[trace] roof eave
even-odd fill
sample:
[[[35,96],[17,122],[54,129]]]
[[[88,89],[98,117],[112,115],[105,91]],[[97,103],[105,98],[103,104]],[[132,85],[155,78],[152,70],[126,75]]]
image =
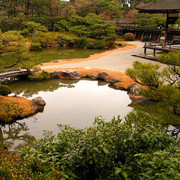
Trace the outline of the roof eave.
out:
[[[140,13],[180,13],[180,9],[149,9],[137,8],[135,9],[139,10]]]

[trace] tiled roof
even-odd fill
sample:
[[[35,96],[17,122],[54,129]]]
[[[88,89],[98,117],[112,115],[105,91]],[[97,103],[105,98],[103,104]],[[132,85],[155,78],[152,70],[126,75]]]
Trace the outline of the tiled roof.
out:
[[[140,12],[158,13],[168,13],[166,12],[175,13],[180,12],[180,0],[161,0],[157,1],[157,2],[150,5],[144,7],[138,8],[136,9],[140,10]]]

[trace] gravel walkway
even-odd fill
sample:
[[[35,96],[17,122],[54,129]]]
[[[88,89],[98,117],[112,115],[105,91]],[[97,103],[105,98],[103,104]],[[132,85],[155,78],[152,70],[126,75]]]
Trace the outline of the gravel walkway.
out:
[[[105,69],[114,71],[118,71],[123,73],[125,72],[127,68],[131,68],[133,64],[133,61],[139,61],[145,63],[158,63],[163,67],[166,65],[157,62],[145,59],[132,56],[133,55],[143,54],[143,50],[144,42],[134,41],[133,42],[129,42],[129,44],[133,44],[137,46],[137,48],[127,50],[116,52],[114,52],[105,56],[95,60],[91,60],[75,63],[65,64],[40,67],[44,70],[47,69],[51,69],[68,68],[72,68],[81,67],[88,68]]]

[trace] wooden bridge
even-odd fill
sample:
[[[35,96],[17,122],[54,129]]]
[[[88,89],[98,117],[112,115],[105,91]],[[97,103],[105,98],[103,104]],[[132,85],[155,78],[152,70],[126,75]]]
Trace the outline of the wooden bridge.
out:
[[[156,55],[163,52],[179,51],[180,51],[180,44],[168,44],[164,45],[164,43],[149,42],[145,42],[145,44],[143,48],[144,48],[144,54],[132,55],[134,56],[147,59],[153,60],[157,61],[158,59],[158,57]],[[153,54],[152,52],[148,53],[147,52],[148,49],[153,51]]]
[[[156,50],[164,52],[179,51],[180,49],[180,45],[178,44],[176,45],[172,44],[174,45],[168,44],[164,45],[164,43],[149,42],[145,42],[144,49],[144,55],[146,56],[147,49],[149,49],[153,50],[153,54],[155,57],[156,53]]]
[[[27,75],[28,74],[27,70],[21,70],[17,69],[15,70],[11,70],[6,72],[0,73],[0,79],[2,79],[12,77],[24,75]]]

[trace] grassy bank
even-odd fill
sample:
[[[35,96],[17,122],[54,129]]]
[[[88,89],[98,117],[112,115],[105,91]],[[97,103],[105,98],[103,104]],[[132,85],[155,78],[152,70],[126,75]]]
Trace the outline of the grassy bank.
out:
[[[8,97],[0,96],[0,122],[7,123],[12,121],[16,119],[22,119],[32,114],[36,113],[36,110],[32,109],[31,106],[35,103],[31,100],[25,99],[26,98],[16,97]]]
[[[46,49],[39,51],[34,51],[30,52],[30,54],[32,57],[32,59],[36,66],[37,65],[43,63],[48,62],[59,59],[69,59],[82,58],[86,58],[93,54],[100,53],[104,51],[105,50],[89,49],[86,50],[82,49],[66,49],[62,48],[58,49],[48,48],[50,49]],[[7,55],[3,56],[0,56],[0,60],[4,61],[4,64],[0,64],[0,68],[3,67],[8,66],[14,63],[16,60],[14,57]]]

